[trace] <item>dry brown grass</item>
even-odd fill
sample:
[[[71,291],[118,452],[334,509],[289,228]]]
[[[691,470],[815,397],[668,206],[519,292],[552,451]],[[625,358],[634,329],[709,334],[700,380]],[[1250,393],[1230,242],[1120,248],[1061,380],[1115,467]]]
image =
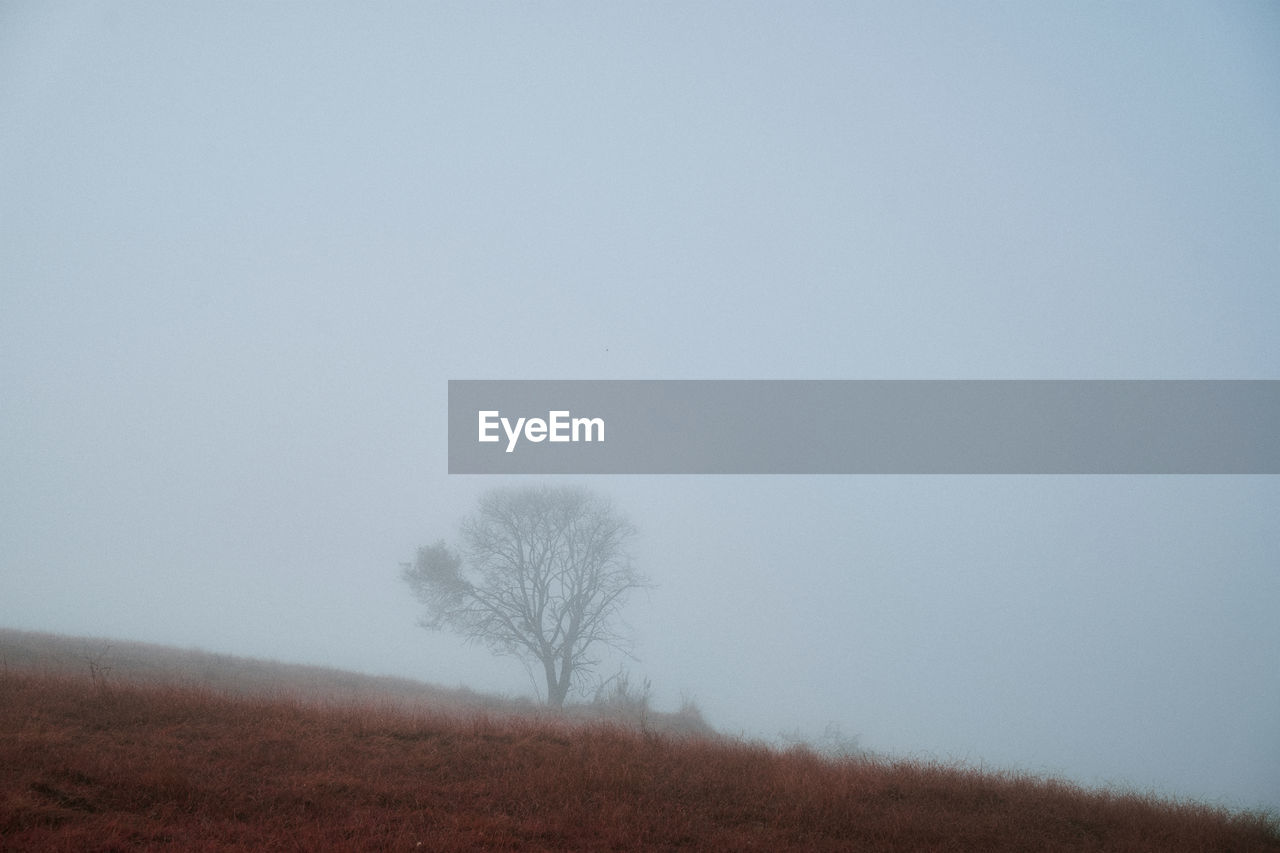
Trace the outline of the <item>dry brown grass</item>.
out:
[[[1276,826],[1265,818],[1123,794],[1082,790],[1064,783],[921,764],[831,761],[804,750],[785,751],[713,737],[675,736],[599,721],[406,707],[403,702],[335,701],[222,693],[198,687],[10,667],[0,671],[0,850],[148,850],[833,850],[912,851],[975,850],[1280,851]]]
[[[547,712],[527,698],[502,698],[462,688],[447,688],[403,678],[367,675],[317,666],[293,664],[103,638],[75,637],[0,628],[0,670],[11,668],[50,674],[84,675],[93,680],[204,688],[219,694],[386,706],[412,709],[427,706],[440,711],[545,717]],[[656,712],[633,691],[625,696],[604,695],[604,701],[567,706],[557,715],[583,719],[607,719],[660,732],[684,734],[715,734],[693,704],[675,712]]]

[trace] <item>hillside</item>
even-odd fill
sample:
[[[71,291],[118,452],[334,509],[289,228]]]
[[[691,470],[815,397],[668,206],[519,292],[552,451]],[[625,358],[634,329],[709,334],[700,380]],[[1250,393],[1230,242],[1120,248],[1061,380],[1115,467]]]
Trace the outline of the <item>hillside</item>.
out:
[[[3,850],[475,850],[1030,850],[1280,850],[1275,824],[1262,817],[1117,793],[1089,791],[1052,781],[919,764],[825,759],[806,750],[783,751],[708,735],[680,735],[605,720],[485,709],[483,703],[408,701],[406,682],[353,679],[326,700],[319,691],[327,671],[295,670],[311,692],[284,685],[232,691],[187,679],[124,675],[125,665],[48,665],[51,646],[20,653],[18,639],[38,647],[42,636],[4,633],[0,640],[0,844]],[[230,659],[245,672],[258,672],[251,663]]]
[[[424,707],[461,714],[481,713],[546,717],[550,712],[526,698],[510,699],[398,677],[369,675],[325,667],[277,662],[139,642],[89,637],[73,637],[0,628],[0,667],[14,667],[49,674],[79,675],[98,681],[201,688],[223,695],[285,698],[310,702],[375,703],[383,707],[414,709]],[[692,704],[674,713],[653,710],[637,695],[617,697],[616,693],[603,703],[567,704],[557,717],[604,719],[663,732],[686,734],[714,734]]]

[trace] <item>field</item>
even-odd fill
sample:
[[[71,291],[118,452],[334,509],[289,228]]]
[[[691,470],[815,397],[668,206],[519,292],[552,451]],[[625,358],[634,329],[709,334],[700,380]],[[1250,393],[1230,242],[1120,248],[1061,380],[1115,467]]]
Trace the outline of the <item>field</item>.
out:
[[[1280,835],[1272,818],[1115,792],[1085,790],[1057,781],[923,764],[829,759],[804,749],[783,750],[716,736],[691,712],[682,715],[574,714],[554,716],[530,707],[406,682],[121,644],[114,659],[100,644],[0,631],[0,850],[815,850],[932,851],[953,850],[1280,851]]]

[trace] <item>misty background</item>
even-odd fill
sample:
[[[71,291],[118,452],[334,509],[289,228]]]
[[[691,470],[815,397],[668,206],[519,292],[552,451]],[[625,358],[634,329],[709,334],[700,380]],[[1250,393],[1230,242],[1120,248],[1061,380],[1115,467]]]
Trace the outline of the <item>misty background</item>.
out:
[[[854,3],[558,4],[0,3],[0,626],[157,642],[533,695],[521,665],[415,626],[419,611],[397,573],[419,546],[447,537],[486,489],[530,480],[446,475],[447,379],[1280,379],[1280,14],[1272,3]],[[691,697],[717,729],[754,738],[836,726],[876,752],[1043,773],[1244,807],[1280,805],[1280,479],[1265,476],[669,477],[565,478],[609,495],[642,531],[634,556],[656,585],[625,610],[640,662],[611,661],[651,680],[659,709]]]

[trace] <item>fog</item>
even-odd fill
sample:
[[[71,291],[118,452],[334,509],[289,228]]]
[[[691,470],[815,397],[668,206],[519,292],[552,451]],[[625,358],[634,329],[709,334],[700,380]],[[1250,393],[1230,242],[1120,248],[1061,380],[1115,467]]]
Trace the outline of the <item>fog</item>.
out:
[[[447,379],[1280,379],[1280,16],[1270,4],[558,4],[4,3],[0,16],[0,626],[148,641],[404,676],[517,696],[536,689],[519,663],[415,626],[419,610],[397,573],[418,546],[447,537],[486,489],[535,480],[446,474]],[[878,753],[1029,771],[1242,807],[1280,806],[1280,480],[1265,476],[557,477],[608,494],[641,530],[634,557],[655,584],[624,611],[638,661],[610,660],[651,681],[659,709],[693,699],[717,729],[757,739],[836,726]]]

